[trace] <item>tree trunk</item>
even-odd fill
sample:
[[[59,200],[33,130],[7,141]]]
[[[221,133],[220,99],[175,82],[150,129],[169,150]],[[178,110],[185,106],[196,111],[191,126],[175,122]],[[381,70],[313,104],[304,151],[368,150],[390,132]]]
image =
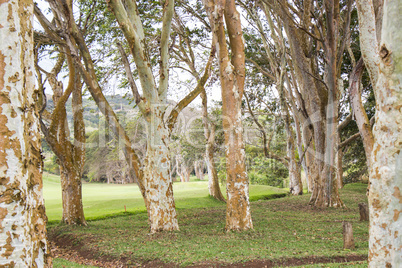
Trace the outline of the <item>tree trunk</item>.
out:
[[[312,148],[313,148],[313,136],[312,132],[308,126],[303,125],[302,128],[302,134],[304,149],[305,152],[303,157],[304,163],[303,167],[306,174],[306,180],[308,183],[308,192],[312,193],[314,188],[314,156]]]
[[[212,123],[209,131],[207,116],[205,116],[206,106],[205,102],[204,108],[204,113],[203,118],[205,134],[207,138],[206,151],[206,161],[208,172],[208,183],[209,195],[220,201],[227,202],[223,195],[220,188],[219,184],[219,180],[214,160],[214,155],[215,133],[215,127]],[[206,93],[205,95],[205,100],[206,102]],[[203,101],[204,104],[204,98]]]
[[[399,28],[402,22],[400,14],[395,12],[402,9],[401,1],[384,6],[383,37],[382,41],[383,45],[380,52],[382,59],[380,66],[380,73],[377,85],[375,87],[377,108],[375,117],[374,136],[374,144],[370,170],[369,200],[370,220],[369,259],[369,267],[402,267],[402,256],[401,252],[402,244],[400,237],[402,222],[402,197],[401,193],[402,185],[402,115],[401,111],[402,103],[402,50],[400,44],[401,36]]]
[[[67,59],[69,70],[69,83],[64,93],[60,84],[55,78],[51,86],[56,94],[53,97],[55,108],[53,112],[49,129],[41,122],[42,131],[46,139],[52,150],[58,158],[60,167],[63,209],[62,223],[71,224],[78,224],[86,225],[82,203],[81,179],[85,158],[85,128],[83,116],[82,97],[82,85],[80,76],[76,74],[76,67],[70,55],[68,55]],[[74,131],[74,140],[72,144],[69,139],[69,130],[65,105],[71,93],[72,95],[72,103]]]
[[[38,112],[36,104],[38,96],[35,91],[32,23],[33,3],[28,1],[0,1],[0,35],[2,39],[0,43],[0,131],[1,135],[0,144],[0,179],[1,183],[0,194],[0,246],[1,250],[0,267],[51,267],[51,261],[46,234],[46,219],[42,188],[42,161],[39,130]]]
[[[300,166],[296,160],[295,153],[295,146],[293,132],[291,128],[290,121],[290,116],[285,105],[282,105],[284,110],[286,108],[285,122],[285,126],[287,134],[287,154],[289,159],[289,163],[288,167],[289,171],[289,186],[290,194],[295,195],[303,195],[303,189],[301,179],[301,170]]]
[[[217,0],[216,4],[211,1],[205,0],[205,7],[210,17],[213,30],[217,37],[219,46],[218,52],[221,85],[222,91],[222,103],[223,125],[225,140],[226,170],[227,174],[227,191],[226,230],[246,230],[253,227],[250,210],[249,197],[249,183],[245,165],[245,154],[241,113],[241,103],[243,95],[245,74],[245,61],[243,35],[240,20],[240,16],[236,9],[235,0]],[[230,59],[227,44],[223,17],[225,17],[230,43],[231,53],[231,61]]]
[[[62,205],[63,207],[62,222],[66,224],[70,224],[86,225],[86,221],[84,215],[82,200],[82,195],[81,172],[76,171],[75,167],[62,167],[65,165],[60,165],[60,173],[62,193]]]
[[[342,189],[343,187],[343,149],[341,148],[339,148],[336,153],[336,168],[337,166],[336,174],[336,180],[338,189]]]
[[[373,85],[376,101],[375,125],[373,129],[374,143],[371,159],[369,194],[370,227],[369,246],[369,267],[402,267],[402,240],[400,235],[402,223],[402,196],[401,192],[402,186],[402,115],[401,111],[402,103],[402,61],[401,34],[400,27],[402,20],[400,13],[402,9],[402,1],[384,1],[381,40],[382,47],[378,49],[375,23],[374,8],[372,2],[357,1],[359,20],[360,38],[363,57]]]
[[[204,178],[204,164],[203,160],[198,160],[194,162],[194,168],[196,175],[196,176],[199,180],[203,180]]]
[[[326,77],[325,81],[327,86],[328,98],[326,102],[325,115],[325,121],[316,123],[320,124],[319,128],[315,128],[315,135],[320,135],[319,131],[324,131],[325,137],[320,138],[320,142],[325,141],[324,144],[315,143],[317,147],[324,150],[319,151],[318,158],[316,154],[317,161],[320,161],[320,172],[319,185],[313,190],[318,190],[317,195],[315,200],[311,200],[311,204],[320,207],[343,207],[344,205],[340,198],[338,188],[336,173],[336,153],[338,142],[338,133],[337,129],[338,123],[338,97],[339,93],[338,78],[338,67],[337,56],[338,52],[339,20],[339,0],[325,1],[326,21],[326,26],[327,30],[324,49],[326,57],[326,62],[325,67]]]
[[[356,123],[358,127],[360,135],[361,135],[365,152],[367,165],[370,169],[371,163],[371,154],[373,149],[374,139],[370,122],[362,102],[360,84],[361,86],[361,78],[364,68],[363,60],[360,59],[354,68],[350,76],[350,99],[352,108]]]
[[[151,234],[160,231],[170,231],[179,229],[175,207],[175,202],[173,196],[173,187],[172,182],[170,179],[170,156],[168,146],[167,148],[168,131],[165,126],[162,118],[164,113],[162,107],[164,106],[154,105],[150,122],[147,123],[147,150],[144,162],[144,183],[146,194],[146,198],[148,201],[148,209]]]

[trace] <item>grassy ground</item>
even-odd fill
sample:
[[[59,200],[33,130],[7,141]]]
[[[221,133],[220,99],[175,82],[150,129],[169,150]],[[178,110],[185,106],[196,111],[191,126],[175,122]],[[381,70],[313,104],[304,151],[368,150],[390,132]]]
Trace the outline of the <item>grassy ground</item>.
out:
[[[146,211],[142,197],[138,188],[135,184],[126,185],[116,184],[92,183],[83,183],[83,200],[84,212],[87,219],[98,219],[110,215],[122,214],[125,210],[125,205],[127,212],[135,214]],[[208,197],[208,188],[207,181],[194,181],[186,183],[174,182],[174,193],[177,209],[194,208],[211,207],[222,206],[220,202]],[[59,176],[46,173],[43,175],[44,187],[44,195],[47,215],[50,223],[54,223],[61,220],[62,212],[61,189]],[[258,185],[251,185],[250,190],[250,197],[252,200],[265,199],[279,194],[284,195],[286,190],[268,186]]]
[[[55,258],[57,259],[53,259],[53,267],[56,268],[96,268],[96,266],[91,266],[83,265],[68,261],[60,258]]]
[[[349,184],[341,192],[341,196],[347,207],[343,209],[312,209],[307,206],[309,195],[284,198],[266,201],[258,201],[251,204],[254,226],[254,230],[238,233],[224,231],[225,219],[225,205],[206,198],[198,184],[193,183],[186,186],[179,184],[175,185],[178,207],[178,216],[180,231],[171,233],[160,233],[153,235],[148,235],[147,213],[141,212],[136,214],[93,221],[86,227],[56,225],[50,226],[50,234],[55,239],[68,238],[85,251],[94,253],[92,257],[99,258],[106,256],[118,259],[124,258],[134,264],[154,261],[179,264],[185,266],[199,264],[233,263],[264,259],[277,260],[284,258],[329,257],[353,255],[366,255],[368,248],[368,222],[359,222],[359,216],[357,204],[366,201],[365,191],[367,186],[360,184]],[[342,225],[343,220],[352,222],[356,246],[355,250],[343,250]],[[316,265],[303,267],[341,267],[345,264],[335,264],[335,266],[326,265],[322,266]],[[356,266],[351,267],[362,267],[367,264],[355,262]],[[205,202],[207,207],[199,207]],[[186,187],[194,187],[191,191]],[[194,201],[194,208],[190,208]]]
[[[367,261],[363,261],[361,262],[342,263],[320,264],[309,265],[301,266],[297,266],[300,268],[327,268],[344,267],[363,268],[367,268],[368,264]]]

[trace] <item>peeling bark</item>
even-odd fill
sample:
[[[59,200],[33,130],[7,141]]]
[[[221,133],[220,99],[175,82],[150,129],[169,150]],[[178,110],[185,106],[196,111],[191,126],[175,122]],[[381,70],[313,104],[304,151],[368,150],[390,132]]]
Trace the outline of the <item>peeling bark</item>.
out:
[[[0,1],[0,35],[3,39],[0,43],[0,132],[2,136],[0,140],[0,182],[0,267],[51,267],[51,261],[46,234],[46,219],[42,188],[42,168],[43,164],[40,149],[40,142],[37,101],[38,93],[35,89],[34,77],[33,32],[32,23],[33,3],[29,1]]]
[[[63,56],[58,59],[61,59],[47,76],[50,84],[53,90],[53,99],[55,107],[51,115],[50,124],[49,128],[46,127],[41,118],[41,125],[42,131],[47,142],[59,160],[62,195],[63,212],[61,221],[67,224],[73,224],[86,225],[82,202],[82,196],[81,181],[85,158],[85,128],[83,115],[82,98],[82,85],[80,77],[77,74],[76,67],[67,50],[67,60],[69,71],[69,83],[64,93],[63,90],[63,84],[57,80],[57,76],[64,61]],[[74,133],[74,142],[69,141],[70,134],[67,119],[67,115],[65,105],[71,94],[72,96],[72,102]],[[37,69],[41,68],[37,65]]]
[[[371,157],[369,195],[370,226],[369,249],[369,267],[402,267],[402,241],[400,233],[402,228],[402,197],[401,193],[402,185],[402,87],[402,51],[401,44],[402,36],[399,28],[402,23],[400,13],[402,9],[402,1],[384,1],[380,48],[378,48],[377,43],[376,21],[373,3],[357,0],[361,45],[366,53],[362,53],[365,64],[369,70],[371,81],[373,85],[376,101],[375,125],[373,129],[374,143]]]
[[[148,202],[148,211],[151,228],[151,234],[160,231],[168,231],[179,230],[175,207],[175,202],[173,196],[173,185],[170,176],[170,158],[169,149],[167,145],[167,140],[169,137],[169,132],[164,124],[163,117],[164,111],[163,106],[153,106],[152,119],[147,124],[147,150],[144,162],[144,178],[146,195]]]
[[[218,40],[219,47],[218,52],[221,85],[222,89],[222,103],[223,125],[225,140],[225,147],[227,178],[227,193],[226,230],[245,230],[253,228],[250,210],[249,197],[249,183],[245,165],[245,154],[242,122],[241,113],[241,102],[243,95],[245,72],[245,66],[244,43],[240,21],[240,14],[237,12],[234,0],[217,0],[216,2],[212,1],[205,1],[206,8],[211,18],[211,23]],[[232,56],[230,60],[226,40],[226,36],[224,26],[224,18],[226,23],[229,37]]]

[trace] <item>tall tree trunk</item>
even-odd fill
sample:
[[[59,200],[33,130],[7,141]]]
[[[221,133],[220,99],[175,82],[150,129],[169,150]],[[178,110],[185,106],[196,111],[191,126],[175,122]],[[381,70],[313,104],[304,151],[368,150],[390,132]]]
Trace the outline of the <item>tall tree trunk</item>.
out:
[[[207,166],[208,176],[208,183],[209,195],[220,201],[226,202],[226,201],[221,191],[219,184],[219,180],[217,172],[215,165],[214,155],[215,135],[215,126],[213,123],[209,124],[208,113],[208,103],[207,96],[205,88],[201,94],[203,109],[203,118],[202,118],[204,130],[204,134],[206,141],[206,147],[205,158]]]
[[[163,119],[164,112],[163,105],[153,105],[152,110],[151,122],[147,122],[147,150],[144,162],[144,183],[148,205],[148,209],[151,231],[153,233],[160,231],[170,231],[179,229],[175,207],[175,202],[173,196],[173,186],[170,177],[170,155],[167,143],[169,136],[168,130],[165,126]]]
[[[343,149],[341,148],[339,148],[336,153],[336,166],[337,170],[336,171],[336,179],[338,187],[338,189],[342,189],[343,187]],[[339,142],[339,137],[338,140]]]
[[[55,105],[51,120],[50,126],[48,129],[43,122],[40,123],[46,140],[59,160],[61,179],[63,210],[62,222],[69,224],[75,224],[86,225],[83,208],[82,201],[81,179],[85,160],[85,128],[83,116],[82,97],[82,84],[80,80],[80,76],[76,73],[76,67],[70,55],[68,55],[67,60],[69,71],[69,83],[64,93],[62,90],[62,84],[56,80],[56,75],[50,75],[54,80],[51,85],[55,94],[53,98]],[[69,130],[65,105],[71,93],[72,95],[72,102],[74,133],[74,142],[69,141]]]
[[[214,152],[215,133],[215,129],[212,125],[209,139],[207,140],[206,151],[206,159],[208,171],[208,183],[209,195],[220,201],[226,202],[226,200],[223,195],[220,188],[219,184],[219,180],[214,160],[214,155],[213,150]]]
[[[402,196],[401,192],[402,186],[402,86],[402,50],[401,45],[402,35],[399,28],[402,23],[400,12],[402,8],[402,1],[384,1],[382,28],[375,31],[376,20],[373,3],[359,0],[357,4],[359,17],[360,39],[363,58],[370,75],[374,90],[376,101],[375,125],[373,130],[374,144],[371,158],[369,196],[370,226],[369,247],[369,267],[402,267],[402,256],[401,252],[402,244],[400,237],[402,222]],[[377,36],[379,30],[381,30],[381,48],[378,47]]]
[[[304,149],[304,155],[303,159],[305,163],[303,166],[304,170],[306,174],[306,181],[308,181],[308,190],[311,194],[312,193],[314,188],[314,180],[313,178],[315,177],[314,172],[315,174],[314,154],[312,153],[313,141],[312,142],[313,138],[312,130],[307,126],[302,126],[302,134]]]
[[[226,222],[226,230],[245,230],[253,228],[250,210],[249,197],[249,183],[245,165],[245,153],[241,112],[241,104],[243,95],[245,74],[245,61],[243,35],[240,20],[240,16],[236,9],[235,0],[216,0],[214,15],[214,28],[218,38],[219,48],[220,78],[222,90],[222,103],[223,125],[225,140],[225,147],[227,178],[227,199]],[[227,27],[232,57],[230,61],[223,21],[224,16]]]
[[[300,166],[296,160],[295,153],[294,133],[291,126],[289,109],[285,97],[285,90],[284,85],[285,79],[286,59],[286,52],[283,46],[282,51],[280,68],[281,70],[279,74],[277,74],[278,79],[278,92],[280,96],[281,108],[284,115],[285,127],[287,135],[287,153],[289,160],[288,168],[289,174],[289,188],[292,195],[303,195],[303,188],[301,180],[301,170]]]
[[[303,190],[301,178],[301,170],[300,166],[296,160],[295,153],[295,146],[293,134],[290,123],[290,115],[288,114],[286,115],[285,116],[285,126],[287,134],[287,152],[289,160],[289,167],[288,165],[289,173],[289,184],[290,194],[295,195],[301,195],[303,194]]]
[[[40,142],[38,112],[36,104],[38,96],[35,91],[34,72],[33,37],[32,25],[33,3],[29,1],[0,1],[0,34],[1,38],[0,47],[0,131],[1,135],[0,144],[0,179],[1,183],[0,194],[0,246],[1,250],[0,267],[51,267],[51,262],[46,234],[46,219],[42,188],[42,157],[40,151]]]
[[[198,160],[194,161],[194,168],[196,175],[196,176],[199,180],[203,180],[204,178],[204,161],[202,160]]]
[[[374,139],[371,125],[368,117],[362,102],[360,84],[361,86],[361,78],[364,68],[363,59],[360,59],[357,63],[352,72],[350,76],[350,89],[349,87],[351,104],[356,123],[358,127],[360,135],[361,135],[365,152],[367,165],[370,169],[371,163],[371,155],[373,148],[374,143]]]
[[[62,193],[62,205],[63,209],[62,218],[62,222],[66,224],[71,224],[86,225],[86,221],[84,215],[82,200],[82,192],[81,173],[73,166],[60,165],[60,173]]]
[[[327,30],[324,49],[327,61],[325,65],[326,73],[326,82],[328,94],[325,111],[325,122],[321,122],[325,134],[325,143],[318,146],[324,149],[322,152],[324,157],[320,165],[320,172],[319,185],[313,190],[318,190],[317,195],[315,200],[311,199],[311,204],[320,207],[343,207],[344,205],[340,198],[338,188],[336,173],[336,153],[338,138],[338,133],[337,129],[338,121],[338,96],[339,92],[338,79],[338,67],[337,56],[338,52],[339,20],[339,0],[325,0],[326,22],[326,28]],[[319,129],[315,129],[315,134],[318,134]]]

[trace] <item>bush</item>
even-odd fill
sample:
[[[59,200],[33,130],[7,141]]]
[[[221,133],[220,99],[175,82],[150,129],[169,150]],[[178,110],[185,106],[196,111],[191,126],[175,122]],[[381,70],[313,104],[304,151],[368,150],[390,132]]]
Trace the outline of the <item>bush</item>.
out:
[[[258,172],[254,170],[249,172],[249,179],[251,184],[267,185],[277,187],[282,187],[284,179],[283,177],[278,177],[271,173],[266,174],[258,173]]]

